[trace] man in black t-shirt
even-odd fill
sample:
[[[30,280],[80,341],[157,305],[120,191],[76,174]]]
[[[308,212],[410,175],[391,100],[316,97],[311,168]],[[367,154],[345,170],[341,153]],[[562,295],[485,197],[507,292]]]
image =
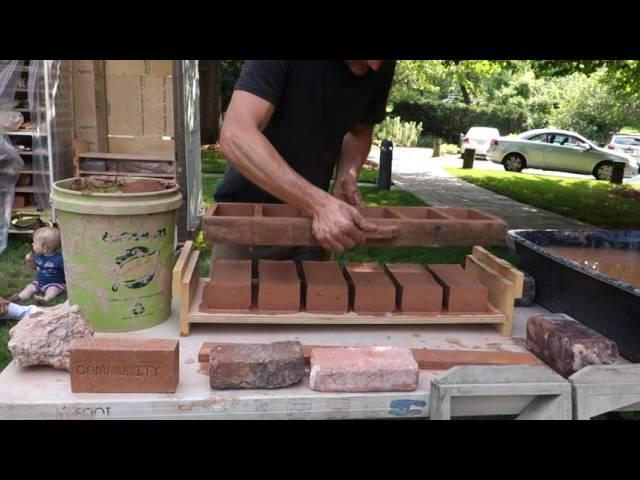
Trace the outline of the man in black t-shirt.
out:
[[[214,197],[219,202],[288,203],[312,217],[314,235],[324,249],[341,251],[365,242],[368,234],[377,230],[362,217],[356,208],[361,202],[356,178],[371,148],[373,125],[382,121],[386,114],[386,105],[396,62],[391,60],[253,61],[245,62],[224,120],[220,138],[220,150],[229,163],[223,180]],[[214,258],[322,259],[326,252],[320,248],[292,248],[215,246]],[[338,165],[332,196],[328,192],[333,170]]]

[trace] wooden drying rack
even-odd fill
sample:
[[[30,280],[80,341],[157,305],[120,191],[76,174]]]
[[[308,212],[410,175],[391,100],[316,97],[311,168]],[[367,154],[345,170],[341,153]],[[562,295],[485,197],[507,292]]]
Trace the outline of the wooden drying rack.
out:
[[[310,324],[336,325],[341,324],[358,325],[393,324],[492,324],[502,336],[511,336],[515,299],[522,297],[524,275],[509,263],[496,257],[480,246],[474,247],[472,254],[466,257],[465,269],[475,275],[482,284],[488,288],[489,294],[490,309],[489,313],[473,314],[458,314],[414,315],[400,314],[364,315],[351,312],[344,314],[316,314],[305,312],[290,314],[224,313],[204,313],[199,311],[205,285],[209,279],[199,277],[198,272],[199,251],[195,250],[191,241],[187,241],[174,267],[172,285],[173,295],[179,302],[180,336],[188,336],[190,332],[190,325],[194,323],[217,324],[287,324],[291,325]]]

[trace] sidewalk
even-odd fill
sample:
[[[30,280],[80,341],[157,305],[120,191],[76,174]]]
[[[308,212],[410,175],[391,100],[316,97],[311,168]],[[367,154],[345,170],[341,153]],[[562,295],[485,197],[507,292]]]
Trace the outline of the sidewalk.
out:
[[[411,192],[433,206],[476,208],[498,216],[506,221],[510,229],[586,229],[593,228],[591,225],[522,203],[466,182],[446,172],[443,167],[452,165],[452,157],[431,158],[431,149],[415,148],[396,148],[394,152],[393,167],[393,182],[399,188]],[[368,160],[379,161],[373,155]]]

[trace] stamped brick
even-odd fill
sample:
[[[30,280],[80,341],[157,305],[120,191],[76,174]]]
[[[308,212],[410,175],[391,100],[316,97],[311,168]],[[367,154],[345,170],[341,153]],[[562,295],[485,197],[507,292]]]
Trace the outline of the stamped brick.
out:
[[[75,393],[175,393],[179,381],[179,344],[178,340],[162,339],[138,339],[114,337],[92,337],[73,340],[70,351],[71,390]]]

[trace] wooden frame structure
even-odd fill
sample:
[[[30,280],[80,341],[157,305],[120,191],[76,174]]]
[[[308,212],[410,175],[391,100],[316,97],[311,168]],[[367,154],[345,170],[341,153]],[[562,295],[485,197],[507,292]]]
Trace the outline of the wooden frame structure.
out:
[[[233,324],[324,324],[328,325],[345,324],[353,325],[388,324],[493,324],[502,336],[510,336],[512,332],[514,301],[522,296],[523,274],[505,261],[497,258],[482,247],[474,247],[472,255],[467,256],[465,268],[470,271],[488,288],[491,311],[485,314],[440,314],[424,316],[410,315],[359,315],[352,312],[340,315],[324,314],[314,314],[305,312],[278,315],[251,313],[204,313],[199,311],[204,287],[209,279],[199,277],[198,272],[199,252],[194,249],[192,241],[185,244],[173,270],[173,297],[179,299],[180,311],[180,334],[187,337],[190,332],[190,325],[194,323]]]

